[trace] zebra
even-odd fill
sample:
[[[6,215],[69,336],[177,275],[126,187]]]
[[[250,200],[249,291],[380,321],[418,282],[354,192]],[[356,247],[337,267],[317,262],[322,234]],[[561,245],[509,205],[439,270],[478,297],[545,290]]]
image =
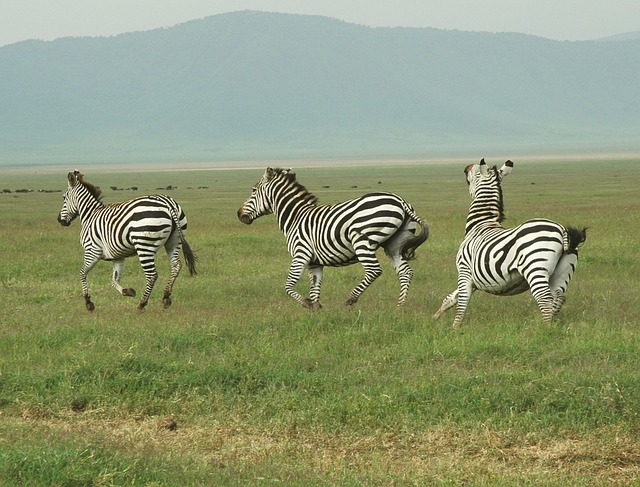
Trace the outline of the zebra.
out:
[[[514,163],[508,159],[498,171],[497,166],[489,168],[483,158],[479,164],[468,165],[464,170],[472,201],[466,221],[465,236],[459,248],[456,259],[458,274],[457,289],[447,296],[433,318],[437,319],[451,307],[457,306],[453,326],[458,327],[461,323],[472,293],[477,289],[499,296],[515,295],[530,289],[540,309],[544,323],[549,324],[558,313],[565,302],[567,288],[576,268],[578,257],[578,246],[586,241],[586,227],[580,230],[572,227],[565,227],[548,219],[535,219],[529,220],[514,228],[504,228],[501,223],[504,219],[502,179],[512,171]]]
[[[353,306],[362,294],[383,271],[376,256],[376,249],[383,247],[399,278],[401,291],[396,305],[403,306],[414,273],[406,261],[413,259],[416,249],[429,238],[427,222],[417,215],[411,205],[395,194],[382,192],[370,193],[354,199],[331,205],[318,205],[318,199],[296,180],[296,175],[289,169],[267,167],[262,177],[252,189],[251,195],[236,212],[241,222],[249,224],[261,216],[273,213],[281,230],[284,234],[292,260],[285,286],[285,292],[305,308],[320,309],[320,291],[324,266],[339,267],[361,262],[366,275],[351,292],[346,302],[347,306]],[[309,270],[311,283],[308,297],[304,297],[294,289],[305,268]]]
[[[81,223],[80,241],[84,249],[84,261],[80,274],[83,293],[87,310],[93,311],[95,306],[91,299],[87,282],[87,274],[99,260],[113,261],[112,286],[123,296],[136,296],[136,290],[124,287],[119,283],[125,267],[125,259],[137,254],[146,277],[146,287],[137,307],[142,311],[147,303],[158,276],[155,265],[156,254],[163,245],[171,263],[170,278],[164,290],[163,303],[165,308],[170,307],[172,287],[181,269],[179,253],[181,246],[191,276],[196,275],[196,257],[185,239],[187,219],[182,209],[174,199],[164,195],[143,196],[119,203],[108,205],[103,204],[101,190],[85,180],[79,170],[67,174],[68,187],[63,197],[63,205],[57,220],[63,226],[68,226],[79,215]]]

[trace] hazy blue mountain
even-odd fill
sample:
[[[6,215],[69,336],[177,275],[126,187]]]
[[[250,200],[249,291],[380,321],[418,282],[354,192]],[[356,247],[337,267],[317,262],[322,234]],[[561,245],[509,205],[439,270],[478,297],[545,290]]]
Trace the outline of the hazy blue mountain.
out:
[[[609,42],[612,41],[616,42],[619,41],[640,40],[640,31],[633,31],[631,32],[627,32],[598,39],[598,41],[605,41]]]
[[[126,34],[108,38],[67,38],[49,42],[26,41],[0,48],[0,163],[136,160],[181,161],[229,159],[391,155],[484,154],[486,150],[541,152],[558,151],[627,150],[640,148],[640,39],[611,42],[559,42],[526,35],[448,31],[426,28],[371,28],[323,17],[245,11],[219,15],[165,29]]]

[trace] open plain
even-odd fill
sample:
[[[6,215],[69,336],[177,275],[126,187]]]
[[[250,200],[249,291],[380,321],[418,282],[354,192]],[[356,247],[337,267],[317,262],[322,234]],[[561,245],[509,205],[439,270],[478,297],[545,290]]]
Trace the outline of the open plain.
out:
[[[625,485],[640,479],[640,330],[640,162],[633,158],[556,158],[516,161],[513,173],[503,182],[508,227],[533,217],[547,217],[568,225],[588,227],[588,237],[559,319],[546,327],[530,293],[508,298],[475,293],[460,330],[452,330],[453,310],[434,323],[431,316],[456,283],[455,254],[462,238],[469,197],[462,170],[466,162],[406,162],[395,164],[294,164],[299,181],[324,203],[333,203],[371,191],[392,191],[406,198],[429,223],[430,236],[411,265],[416,273],[405,308],[396,310],[397,278],[381,251],[384,273],[350,310],[343,303],[363,273],[360,266],[325,269],[321,312],[306,311],[283,293],[290,259],[274,217],[263,217],[248,227],[237,221],[236,212],[267,165],[247,164],[241,169],[215,170],[202,166],[186,170],[158,170],[146,165],[116,168],[94,165],[80,168],[88,181],[102,188],[105,204],[162,191],[182,204],[189,220],[187,239],[198,255],[199,275],[192,279],[184,270],[175,284],[172,307],[163,310],[160,295],[169,270],[167,255],[158,254],[159,279],[146,311],[137,313],[136,300],[119,296],[110,286],[111,264],[100,262],[88,276],[96,311],[85,310],[78,273],[82,262],[79,221],[64,229],[55,221],[62,199],[68,168],[28,168],[3,171],[0,187],[0,228],[0,484],[7,485],[483,485]],[[141,291],[144,280],[138,261],[129,258],[123,283]]]

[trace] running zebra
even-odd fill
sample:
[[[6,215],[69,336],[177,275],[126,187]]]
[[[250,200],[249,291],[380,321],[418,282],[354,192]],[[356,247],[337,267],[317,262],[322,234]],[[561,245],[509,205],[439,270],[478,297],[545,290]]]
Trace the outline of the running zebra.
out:
[[[479,165],[469,165],[464,170],[472,199],[466,222],[465,237],[457,253],[456,262],[458,273],[458,288],[445,298],[440,308],[434,315],[435,320],[451,307],[457,306],[453,326],[459,327],[472,294],[477,289],[493,294],[504,296],[518,294],[530,289],[541,311],[544,322],[549,324],[564,304],[566,290],[575,270],[578,258],[578,248],[586,239],[586,229],[579,230],[571,227],[566,227],[546,219],[529,220],[514,228],[506,229],[500,224],[504,219],[504,213],[501,183],[503,178],[510,173],[513,167],[513,161],[506,161],[499,171],[496,166],[488,168],[483,158]]]
[[[87,274],[99,260],[113,261],[112,285],[122,296],[136,296],[135,290],[121,286],[120,279],[124,271],[125,259],[137,254],[146,277],[146,287],[137,308],[141,311],[146,305],[158,276],[155,265],[156,254],[163,245],[171,262],[171,274],[164,291],[163,302],[165,309],[171,305],[171,294],[173,285],[181,269],[179,251],[182,245],[185,259],[191,275],[196,275],[195,256],[185,238],[187,219],[181,207],[170,197],[163,195],[144,196],[127,201],[106,206],[102,203],[100,189],[83,180],[83,175],[75,171],[67,174],[68,188],[64,195],[63,205],[58,217],[58,222],[64,226],[69,226],[74,218],[79,216],[81,223],[80,241],[84,248],[84,261],[80,275],[86,307],[91,312],[95,307],[90,297],[87,281]]]
[[[307,308],[321,309],[319,298],[324,266],[344,266],[360,262],[364,268],[365,274],[363,279],[350,294],[346,304],[350,306],[356,303],[360,296],[382,272],[375,250],[382,246],[391,261],[400,281],[399,307],[404,304],[413,273],[407,262],[413,258],[415,250],[428,238],[428,228],[426,222],[416,214],[411,205],[398,196],[390,193],[370,193],[355,199],[332,205],[318,205],[316,197],[297,181],[290,169],[267,168],[262,178],[253,188],[251,196],[238,210],[238,217],[244,224],[250,224],[258,217],[273,213],[285,236],[292,261],[285,287],[287,294]],[[305,268],[310,271],[311,288],[307,299],[294,289]]]

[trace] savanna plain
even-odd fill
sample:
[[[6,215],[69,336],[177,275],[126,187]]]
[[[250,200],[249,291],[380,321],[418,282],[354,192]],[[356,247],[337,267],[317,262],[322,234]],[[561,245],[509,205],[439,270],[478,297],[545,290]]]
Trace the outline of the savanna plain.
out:
[[[110,287],[111,265],[101,261],[88,276],[96,311],[86,311],[79,281],[82,251],[79,241],[80,221],[64,229],[56,221],[63,193],[37,192],[41,189],[66,190],[66,173],[76,168],[2,170],[0,188],[33,188],[33,193],[0,193],[0,484],[8,486],[181,485],[626,485],[640,482],[640,370],[638,366],[640,310],[640,162],[632,158],[549,160],[515,160],[515,169],[503,183],[507,227],[538,216],[589,229],[564,308],[553,325],[545,325],[529,293],[508,298],[475,293],[461,328],[452,330],[453,310],[434,322],[431,317],[456,283],[455,258],[470,201],[462,171],[465,162],[295,167],[298,179],[324,203],[333,203],[374,190],[402,194],[429,223],[431,234],[412,263],[415,275],[406,306],[397,310],[398,281],[383,252],[379,252],[384,273],[350,310],[343,302],[363,274],[360,266],[325,269],[321,312],[305,310],[283,293],[290,259],[273,215],[244,226],[235,215],[265,167],[224,170],[161,170],[142,166],[116,171],[97,165],[80,167],[87,181],[103,188],[105,204],[159,191],[172,195],[183,207],[189,219],[187,239],[198,256],[199,275],[192,277],[184,269],[174,287],[172,307],[163,310],[161,298],[170,265],[163,252],[157,258],[160,277],[145,312],[136,311],[137,299],[121,297]],[[144,277],[137,259],[128,259],[123,285],[143,291]],[[298,289],[308,290],[306,275]]]

